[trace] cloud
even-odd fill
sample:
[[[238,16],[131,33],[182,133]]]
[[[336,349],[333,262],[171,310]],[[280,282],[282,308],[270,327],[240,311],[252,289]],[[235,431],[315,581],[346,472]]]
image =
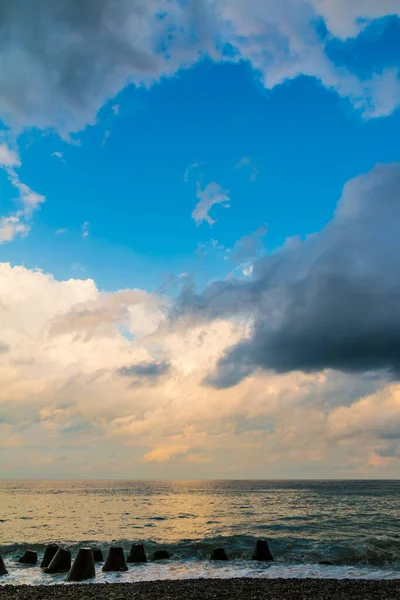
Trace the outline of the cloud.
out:
[[[82,237],[85,238],[87,238],[89,234],[89,223],[90,222],[86,221],[82,224],[81,229]]]
[[[71,264],[71,268],[78,271],[85,272],[86,272],[86,269],[78,262],[76,262]]]
[[[205,257],[210,256],[214,259],[215,257],[220,258],[224,258],[226,254],[226,249],[224,245],[219,243],[218,240],[211,238],[209,241],[205,242],[198,243],[198,245],[195,252],[200,259],[204,259]]]
[[[173,446],[159,447],[145,455],[144,460],[148,462],[153,462],[151,461],[160,462],[166,462],[174,458],[187,454],[190,449],[190,446],[186,446],[172,445]]]
[[[268,229],[266,225],[263,225],[253,232],[240,238],[240,239],[236,241],[231,254],[231,258],[236,262],[240,262],[247,259],[254,259],[258,254],[264,250],[263,238],[267,235]]]
[[[242,167],[250,165],[250,158],[246,156],[243,156],[239,161],[236,166],[236,168],[242,168]]]
[[[13,453],[0,453],[0,469],[7,476],[76,477],[76,472],[90,473],[92,477],[128,477],[132,470],[141,477],[283,477],[320,475],[322,466],[325,472],[337,477],[369,476],[393,477],[399,469],[397,451],[399,386],[386,378],[327,370],[321,373],[272,373],[259,370],[230,389],[205,388],[202,383],[206,375],[214,370],[222,355],[251,333],[248,324],[233,317],[160,328],[160,310],[165,300],[139,290],[122,290],[112,293],[100,292],[92,279],[59,281],[49,274],[0,263],[0,316],[1,344],[7,347],[0,362],[0,439]],[[26,466],[27,449],[34,460]],[[127,339],[124,328],[128,328],[134,338]],[[136,335],[138,325],[142,327],[141,336]]]
[[[51,156],[59,159],[62,163],[66,164],[66,161],[62,152],[56,151],[54,152],[53,152]]]
[[[192,171],[196,170],[200,167],[206,163],[202,162],[194,162],[187,166],[187,167],[184,174],[184,181],[186,184],[189,180]]]
[[[245,156],[243,157],[242,157],[238,163],[237,162],[236,168],[250,167],[251,174],[250,177],[250,181],[255,181],[258,175],[258,170],[256,166],[252,164],[252,163],[249,157]]]
[[[66,312],[56,314],[49,324],[49,333],[54,336],[65,334],[72,334],[79,337],[83,336],[88,339],[101,335],[113,335],[117,326],[128,325],[134,335],[138,332],[135,328],[136,314],[140,314],[143,321],[140,325],[142,330],[150,325],[146,322],[145,309],[141,308],[144,303],[150,310],[157,311],[158,321],[160,317],[157,301],[153,301],[151,295],[141,290],[122,290],[112,293],[94,294],[93,299],[85,298],[83,302],[77,302]],[[151,317],[155,318],[154,311]]]
[[[343,40],[358,35],[370,21],[391,14],[400,15],[399,3],[395,0],[377,4],[370,0],[361,0],[350,7],[348,2],[335,3],[330,0],[272,0],[267,3],[260,0],[221,0],[217,5],[219,19],[229,33],[229,41],[236,50],[240,58],[249,61],[260,77],[264,86],[269,89],[302,75],[314,77],[329,89],[333,89],[342,97],[349,98],[355,107],[363,112],[365,118],[390,115],[400,102],[400,82],[397,77],[399,70],[389,68],[374,72],[372,65],[370,78],[361,79],[342,66],[338,68],[327,56],[326,45],[333,35]],[[327,35],[322,38],[316,24],[320,20],[327,26]]]
[[[214,205],[221,204],[225,208],[229,208],[230,198],[227,191],[223,190],[221,186],[216,182],[211,182],[203,190],[198,182],[197,187],[197,197],[199,201],[192,212],[192,217],[199,226],[204,220],[212,226],[216,221],[209,216],[209,212]]]
[[[185,40],[191,9],[185,9],[177,3],[158,0],[121,0],[116,8],[114,0],[88,0],[83,7],[79,1],[61,0],[55,4],[52,0],[39,0],[27,11],[25,0],[17,0],[2,7],[0,58],[0,111],[7,123],[16,128],[35,126],[43,128],[53,127],[63,133],[80,130],[88,123],[93,123],[101,106],[129,83],[148,85],[162,76],[173,73],[187,62],[198,58],[198,49],[193,41]]]
[[[380,440],[398,440],[400,443],[400,394],[398,385],[392,385],[372,395],[364,397],[350,406],[344,406],[339,408],[332,413],[328,420],[328,426],[330,431],[330,435],[342,440],[357,437],[367,436],[372,433],[377,436]]]
[[[373,0],[362,0],[355,3],[349,3],[345,0],[337,0],[333,2],[330,0],[313,0],[312,4],[315,6],[315,10],[323,17],[330,32],[335,36],[341,39],[345,39],[355,37],[373,21],[387,15],[395,15],[400,16],[400,9],[398,0],[381,0],[378,4]]]
[[[17,236],[23,237],[29,234],[30,228],[29,226],[21,222],[20,217],[13,214],[12,216],[0,218],[0,244],[13,241]]]
[[[125,366],[118,370],[119,374],[125,377],[129,377],[133,379],[135,384],[142,383],[147,383],[149,384],[157,382],[159,378],[169,373],[171,368],[170,364],[166,361],[162,361],[158,362],[154,361],[147,361],[142,363],[138,363],[130,366]]]
[[[281,373],[300,369],[305,372],[320,371],[328,368],[353,372],[364,372],[372,370],[387,370],[397,377],[400,373],[400,321],[397,307],[400,299],[398,275],[400,268],[400,163],[379,164],[369,173],[354,178],[345,185],[333,219],[323,230],[304,239],[291,239],[279,250],[255,262],[251,281],[234,280],[215,282],[199,296],[190,293],[180,299],[177,310],[200,322],[209,319],[239,315],[248,316],[252,324],[250,336],[228,351],[219,363],[217,371],[208,377],[207,382],[220,387],[232,386],[258,368],[271,369]]]
[[[0,144],[0,168],[3,168],[7,174],[9,180],[19,194],[18,199],[22,207],[13,214],[6,216],[0,218],[0,243],[9,242],[13,240],[18,236],[24,237],[30,232],[30,223],[34,213],[40,206],[45,201],[45,197],[35,192],[20,180],[15,168],[22,166],[18,153],[10,148],[6,143]]]
[[[3,142],[0,146],[0,167],[7,168],[19,167],[21,165],[20,160],[18,153],[8,147],[8,145]]]
[[[326,87],[349,99],[367,117],[385,116],[392,113],[400,102],[400,86],[397,69],[371,63],[369,77],[360,78],[344,66],[337,67],[329,57],[325,47],[333,37],[341,41],[358,36],[369,23],[384,16],[400,14],[398,0],[359,0],[355,2],[324,0],[208,0],[185,3],[162,0],[121,0],[116,7],[112,0],[87,0],[83,9],[81,2],[66,0],[38,0],[28,11],[25,0],[14,0],[3,5],[0,32],[0,112],[5,123],[17,131],[27,127],[54,128],[65,136],[95,122],[98,110],[129,83],[148,86],[162,77],[175,75],[180,69],[189,67],[206,54],[217,60],[249,61],[263,85],[268,89],[301,75],[313,76]],[[320,21],[325,24],[328,33],[323,37],[317,25]],[[220,49],[229,46],[233,51],[225,57]]]

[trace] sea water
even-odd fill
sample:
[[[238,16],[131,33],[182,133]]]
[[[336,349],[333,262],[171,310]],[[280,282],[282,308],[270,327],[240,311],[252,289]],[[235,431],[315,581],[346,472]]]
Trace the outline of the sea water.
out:
[[[207,577],[317,577],[340,578],[400,578],[400,481],[0,481],[0,550],[10,574],[0,579],[0,583],[52,584],[65,580],[65,575],[46,575],[37,567],[18,565],[17,560],[26,548],[37,549],[40,561],[46,543],[55,542],[68,546],[74,555],[80,546],[94,545],[102,548],[104,555],[110,545],[122,545],[127,552],[132,542],[143,542],[150,558],[155,549],[164,548],[170,552],[172,560],[130,566],[129,571],[121,574],[103,573],[98,564],[96,581],[134,581]],[[271,564],[256,563],[250,559],[256,538],[267,539],[275,559]],[[214,563],[208,560],[212,547],[224,547],[230,559],[227,563]],[[324,560],[332,561],[335,566],[323,566],[318,563]]]

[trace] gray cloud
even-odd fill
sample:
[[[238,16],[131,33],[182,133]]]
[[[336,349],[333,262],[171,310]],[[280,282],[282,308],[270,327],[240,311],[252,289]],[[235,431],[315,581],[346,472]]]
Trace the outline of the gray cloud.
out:
[[[2,0],[0,7],[0,114],[5,123],[17,130],[32,126],[43,128],[52,127],[65,135],[83,129],[87,124],[95,122],[98,110],[129,83],[149,85],[164,76],[170,76],[196,62],[205,54],[221,60],[221,48],[228,43],[234,50],[232,60],[246,60],[254,67],[262,83],[269,89],[303,74],[316,78],[330,89],[335,89],[340,96],[349,98],[368,117],[390,115],[400,102],[400,85],[395,68],[385,69],[385,65],[371,66],[368,78],[362,80],[344,67],[337,68],[327,55],[324,41],[314,25],[320,20],[325,21],[329,34],[341,40],[357,36],[371,20],[390,14],[400,14],[398,0],[372,3],[368,0],[360,0],[355,6],[342,2],[274,0],[195,0],[185,3],[174,0],[34,0]]]
[[[160,377],[169,373],[171,368],[170,363],[166,361],[156,362],[147,362],[139,363],[129,366],[122,367],[118,372],[123,376],[136,378],[140,380],[144,380],[148,383],[151,382],[155,383],[158,379]]]
[[[66,132],[77,130],[94,121],[99,108],[130,82],[148,84],[160,77],[176,71],[176,64],[170,57],[173,45],[178,58],[181,49],[178,39],[180,34],[178,28],[172,29],[172,22],[185,30],[185,18],[191,17],[188,10],[178,10],[178,5],[160,0],[84,0],[35,0],[4,0],[0,8],[0,113],[7,122],[17,127],[32,126],[53,127]],[[194,58],[198,58],[195,46],[188,43],[185,59],[189,63],[192,50]]]
[[[258,254],[264,250],[263,238],[267,235],[268,230],[266,225],[260,227],[255,231],[247,235],[243,236],[238,240],[235,243],[231,256],[232,260],[239,262],[247,259],[256,257]]]
[[[207,383],[221,388],[232,386],[258,368],[271,369],[277,372],[300,370],[307,372],[323,370],[327,368],[352,372],[386,370],[397,376],[400,372],[400,163],[377,165],[372,171],[347,182],[333,219],[323,230],[304,239],[291,239],[276,253],[256,261],[252,281],[215,282],[200,295],[196,295],[189,288],[181,297],[177,306],[178,315],[184,313],[197,321],[232,315],[250,315],[254,323],[250,337],[229,350],[219,363],[217,370],[208,377]]]

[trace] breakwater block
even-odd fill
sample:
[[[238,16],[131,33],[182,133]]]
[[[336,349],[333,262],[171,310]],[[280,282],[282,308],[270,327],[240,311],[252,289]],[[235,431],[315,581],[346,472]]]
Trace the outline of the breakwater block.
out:
[[[0,576],[7,575],[8,573],[7,569],[6,568],[2,557],[0,553]]]
[[[46,546],[43,558],[40,567],[44,568],[48,567],[59,548],[59,544],[50,544]]]
[[[219,561],[225,561],[229,560],[227,555],[224,549],[222,548],[214,548],[211,553],[210,560]]]
[[[76,582],[94,578],[96,574],[95,571],[93,552],[91,548],[80,548],[77,554],[67,577],[65,581],[72,581]]]
[[[104,559],[103,556],[102,550],[99,548],[93,548],[93,552],[94,562],[103,562]]]
[[[144,546],[143,544],[132,544],[127,560],[128,563],[146,563],[147,559],[145,551]]]
[[[106,572],[109,571],[124,571],[128,570],[122,546],[121,547],[114,546],[109,548],[108,554],[105,563],[101,569]]]
[[[153,561],[170,559],[171,557],[168,551],[166,550],[156,550],[153,555],[152,561],[153,559]]]
[[[19,563],[29,565],[36,565],[37,563],[37,552],[32,550],[26,550],[23,555],[18,560]]]
[[[48,567],[44,569],[44,573],[51,574],[65,572],[69,572],[71,565],[71,553],[69,549],[60,547],[51,561]]]
[[[274,560],[268,544],[266,540],[257,540],[255,546],[252,557],[252,560],[263,561],[272,561]]]

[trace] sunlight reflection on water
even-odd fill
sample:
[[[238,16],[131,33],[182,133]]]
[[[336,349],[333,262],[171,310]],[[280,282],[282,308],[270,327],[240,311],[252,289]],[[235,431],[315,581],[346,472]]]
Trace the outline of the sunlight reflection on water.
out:
[[[152,564],[128,572],[124,577],[138,579],[204,576],[223,576],[225,570],[235,577],[245,573],[252,576],[301,576],[308,572],[310,576],[338,576],[337,568],[342,568],[342,576],[356,576],[360,569],[377,573],[380,568],[386,569],[379,577],[398,571],[400,563],[399,497],[400,482],[214,481],[76,481],[54,482],[0,481],[0,531],[3,557],[13,560],[22,547],[35,546],[40,552],[50,540],[68,544],[74,549],[80,542],[93,542],[105,548],[113,541],[120,541],[126,550],[132,541],[143,540],[149,553],[161,545],[168,547],[175,560],[164,565]],[[266,570],[249,561],[254,541],[258,536],[267,538],[277,562]],[[216,544],[224,546],[233,562],[222,566],[207,562],[211,547]],[[18,577],[34,579],[42,574],[20,569]],[[317,563],[324,559],[334,560],[336,567],[321,568]]]

